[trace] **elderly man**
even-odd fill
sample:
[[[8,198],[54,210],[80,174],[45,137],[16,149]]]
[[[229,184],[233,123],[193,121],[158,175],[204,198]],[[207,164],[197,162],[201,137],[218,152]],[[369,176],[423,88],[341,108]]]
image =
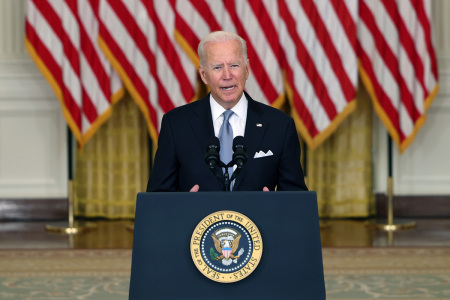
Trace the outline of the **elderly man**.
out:
[[[220,138],[220,157],[223,162],[226,152],[231,152],[231,142],[226,142],[227,137],[244,136],[248,158],[236,179],[231,183],[232,191],[276,190],[281,191],[307,190],[300,162],[300,146],[293,119],[279,110],[253,100],[244,90],[249,74],[249,62],[247,55],[246,42],[234,33],[220,31],[211,33],[200,42],[198,49],[200,60],[199,70],[202,80],[209,87],[211,92],[205,98],[174,109],[163,117],[154,166],[151,172],[146,192],[169,191],[224,191],[223,176],[215,176],[205,162],[208,141],[215,136]]]

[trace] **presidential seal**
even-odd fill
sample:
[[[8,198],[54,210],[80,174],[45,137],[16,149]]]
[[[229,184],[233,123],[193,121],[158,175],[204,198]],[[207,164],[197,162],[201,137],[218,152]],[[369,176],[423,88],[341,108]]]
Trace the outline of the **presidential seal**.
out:
[[[238,281],[250,275],[256,268],[260,261],[262,253],[262,239],[259,231],[255,224],[246,216],[237,212],[231,211],[219,211],[206,216],[196,227],[192,236],[190,246],[191,254],[194,264],[203,275],[212,280],[223,283],[230,283]]]

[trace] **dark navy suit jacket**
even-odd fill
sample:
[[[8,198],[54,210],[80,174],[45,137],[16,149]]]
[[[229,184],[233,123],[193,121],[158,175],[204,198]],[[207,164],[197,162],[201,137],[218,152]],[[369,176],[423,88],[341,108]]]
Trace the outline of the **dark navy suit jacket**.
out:
[[[147,187],[147,192],[162,192],[189,191],[195,184],[199,184],[201,191],[223,191],[224,187],[220,180],[213,175],[205,161],[205,157],[208,140],[214,136],[214,131],[208,94],[205,98],[174,109],[164,115],[162,122],[154,164]],[[234,183],[233,191],[261,191],[266,185],[272,192],[276,186],[278,191],[286,191],[307,190],[302,169],[300,163],[300,146],[294,122],[292,118],[279,110],[253,100],[247,93],[248,103],[247,117],[244,137],[247,149],[248,160]],[[254,158],[256,152],[262,151],[266,154],[270,149],[273,154],[272,156]]]

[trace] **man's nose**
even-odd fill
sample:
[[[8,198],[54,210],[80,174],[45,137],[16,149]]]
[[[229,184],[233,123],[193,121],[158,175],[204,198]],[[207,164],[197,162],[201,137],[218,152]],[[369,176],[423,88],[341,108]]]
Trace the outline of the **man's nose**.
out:
[[[232,73],[230,67],[226,66],[223,69],[222,78],[225,79],[231,79],[232,75]]]

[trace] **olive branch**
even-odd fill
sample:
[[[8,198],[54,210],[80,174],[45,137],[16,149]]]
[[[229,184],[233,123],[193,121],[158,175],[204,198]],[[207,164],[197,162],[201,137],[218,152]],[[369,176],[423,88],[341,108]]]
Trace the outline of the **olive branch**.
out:
[[[218,257],[218,255],[211,246],[210,251],[210,256],[213,261],[217,258],[215,257]]]

